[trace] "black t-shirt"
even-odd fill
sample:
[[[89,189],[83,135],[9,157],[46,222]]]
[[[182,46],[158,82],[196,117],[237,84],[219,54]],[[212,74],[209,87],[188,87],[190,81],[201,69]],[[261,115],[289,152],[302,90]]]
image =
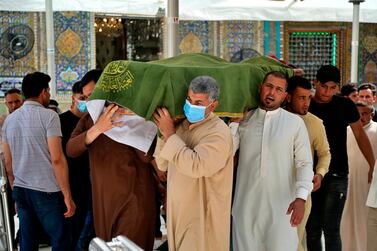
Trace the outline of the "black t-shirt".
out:
[[[348,166],[347,145],[347,126],[352,123],[356,122],[361,118],[355,104],[350,99],[334,95],[332,99],[329,103],[317,103],[313,98],[310,105],[309,111],[321,119],[322,119],[326,132],[331,154],[331,160],[329,169],[329,173],[344,176],[348,175],[349,170]]]
[[[73,158],[67,157],[66,150],[66,145],[68,141],[80,118],[75,115],[69,110],[59,115],[61,124],[62,136],[62,143],[63,151],[66,157],[68,165],[69,171],[69,179],[72,196],[76,204],[80,202],[84,204],[87,203],[90,190],[89,158],[88,153],[86,152],[77,158]]]

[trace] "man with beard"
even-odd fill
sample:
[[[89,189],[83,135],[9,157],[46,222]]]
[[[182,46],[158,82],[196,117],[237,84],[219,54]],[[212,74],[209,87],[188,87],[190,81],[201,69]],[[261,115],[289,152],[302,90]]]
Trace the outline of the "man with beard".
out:
[[[246,251],[251,250],[266,250],[270,251],[289,250],[296,250],[298,243],[297,231],[295,227],[300,223],[304,215],[305,202],[312,188],[313,173],[312,169],[313,165],[308,134],[303,120],[298,116],[279,108],[287,95],[287,80],[285,75],[279,72],[270,72],[265,77],[260,87],[260,103],[258,108],[249,112],[241,123],[238,130],[239,138],[239,160],[235,194],[232,212],[233,220],[233,238],[234,250]]]

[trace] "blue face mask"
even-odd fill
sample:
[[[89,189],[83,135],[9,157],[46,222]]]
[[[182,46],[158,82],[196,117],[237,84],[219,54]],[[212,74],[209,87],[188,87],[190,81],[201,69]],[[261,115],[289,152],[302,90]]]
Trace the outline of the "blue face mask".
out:
[[[192,105],[187,99],[183,108],[184,112],[184,113],[187,119],[190,123],[195,123],[204,120],[205,116],[205,111],[207,107],[205,106]]]
[[[86,104],[86,101],[84,100],[80,100],[79,99],[78,104],[77,106],[79,111],[83,113],[84,113],[88,112]]]

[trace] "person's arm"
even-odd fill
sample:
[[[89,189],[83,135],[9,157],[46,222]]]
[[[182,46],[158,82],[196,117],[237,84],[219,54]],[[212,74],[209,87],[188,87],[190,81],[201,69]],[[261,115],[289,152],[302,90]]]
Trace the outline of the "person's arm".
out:
[[[158,136],[156,146],[154,154],[156,165],[159,170],[163,172],[166,172],[168,169],[168,161],[162,157],[160,155],[161,150],[162,150],[165,143],[164,140],[159,137]]]
[[[13,190],[14,177],[12,165],[12,159],[11,152],[9,146],[6,142],[4,142],[2,143],[3,149],[4,161],[5,167],[10,185]]]
[[[297,226],[302,220],[304,215],[305,209],[305,202],[312,189],[313,185],[312,186],[313,173],[312,169],[313,163],[311,153],[310,143],[306,127],[303,121],[300,120],[300,125],[297,131],[297,134],[294,140],[294,158],[296,170],[296,199],[288,206],[287,214],[291,214],[290,222],[293,227]]]
[[[105,132],[115,127],[123,125],[123,122],[116,122],[123,114],[117,115],[115,113],[119,107],[112,104],[105,108],[105,109],[94,125],[90,126],[87,124],[89,113],[81,118],[78,124],[72,133],[66,147],[66,152],[69,157],[77,157],[84,153],[88,148],[91,143],[100,135]]]
[[[369,165],[368,179],[368,183],[370,183],[372,179],[375,161],[375,160],[372,148],[369,139],[366,134],[364,130],[360,121],[361,120],[358,121],[350,124],[350,126],[352,130],[358,145]]]
[[[50,153],[51,161],[56,178],[59,186],[62,192],[64,197],[64,201],[67,208],[67,210],[64,214],[65,217],[71,217],[75,212],[75,205],[72,199],[70,188],[69,184],[68,169],[67,163],[62,150],[61,138],[57,136],[47,137],[48,148]]]
[[[317,124],[315,128],[316,132],[314,142],[313,142],[315,153],[318,159],[318,162],[315,168],[315,174],[313,180],[313,192],[317,190],[321,187],[321,183],[323,178],[327,172],[328,172],[331,159],[331,156],[329,144],[327,138],[325,129],[322,122]]]
[[[119,107],[113,104],[112,104],[107,107],[106,107],[104,111],[93,126],[87,131],[85,138],[85,143],[86,145],[90,145],[98,136],[107,131],[117,126],[123,125],[123,122],[116,122],[120,117],[122,115],[118,116],[114,116]]]
[[[158,108],[154,115],[155,122],[159,128],[161,133],[164,137],[165,143],[158,155],[158,158],[162,158],[174,165],[180,173],[193,178],[205,177],[209,177],[213,175],[223,168],[228,160],[229,151],[231,151],[233,146],[232,139],[230,133],[229,128],[224,128],[227,130],[213,132],[208,134],[200,140],[200,142],[193,148],[188,147],[184,141],[175,133],[176,131],[174,124],[167,109],[165,108]],[[157,165],[159,163],[156,157]]]

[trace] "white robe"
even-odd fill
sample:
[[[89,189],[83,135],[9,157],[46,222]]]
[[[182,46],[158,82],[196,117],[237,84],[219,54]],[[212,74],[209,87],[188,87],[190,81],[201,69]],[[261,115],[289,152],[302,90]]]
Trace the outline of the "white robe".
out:
[[[366,243],[367,245],[367,220],[368,208],[366,204],[369,189],[368,178],[369,165],[365,158],[360,150],[351,128],[347,127],[347,149],[349,169],[349,180],[348,193],[342,217],[341,226],[342,250],[347,251],[363,251],[367,250]],[[372,121],[363,127],[371,143],[375,159],[377,156],[377,123]]]
[[[290,215],[286,215],[289,204],[297,198],[301,198],[305,200],[312,189],[313,167],[310,145],[307,131],[303,120],[299,117],[280,108],[276,110],[267,112],[259,108],[247,114],[246,120],[239,125],[239,145],[240,151],[235,194],[232,212],[233,220],[233,250],[242,251],[269,251],[296,250],[298,245],[297,230],[290,225]]]

